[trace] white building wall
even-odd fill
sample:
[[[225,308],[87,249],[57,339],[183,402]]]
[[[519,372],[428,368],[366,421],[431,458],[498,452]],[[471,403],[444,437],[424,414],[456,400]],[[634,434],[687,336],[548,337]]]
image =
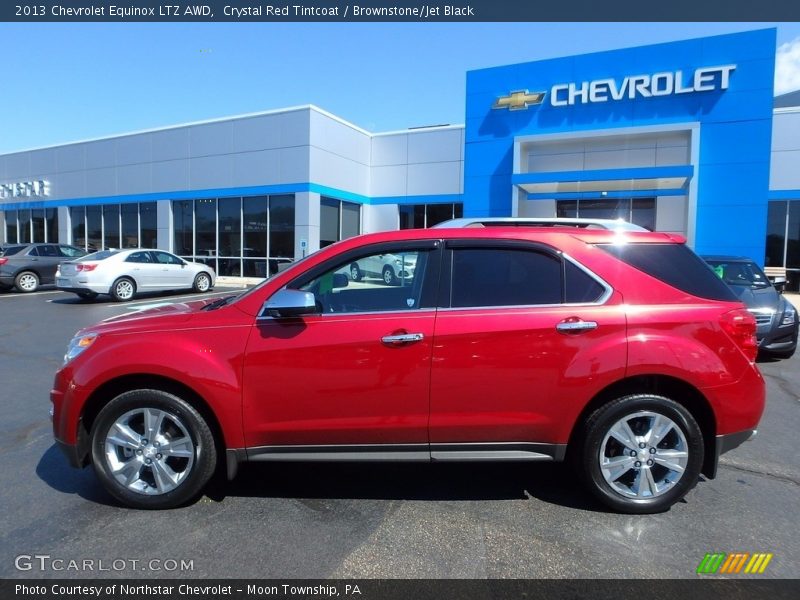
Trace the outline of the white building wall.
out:
[[[773,118],[772,145],[770,171],[770,190],[800,190],[800,148],[800,108],[792,108],[790,109],[776,109]]]

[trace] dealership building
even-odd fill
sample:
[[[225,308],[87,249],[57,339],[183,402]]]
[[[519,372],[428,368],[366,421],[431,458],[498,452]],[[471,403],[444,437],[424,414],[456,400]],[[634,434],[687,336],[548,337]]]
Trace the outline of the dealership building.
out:
[[[370,132],[313,106],[287,108],[0,155],[0,239],[5,242],[56,241],[90,248],[155,247],[213,265],[220,275],[263,277],[289,262],[336,241],[364,232],[428,226],[458,216],[506,216],[622,218],[654,230],[682,233],[699,253],[744,255],[770,266],[785,266],[795,288],[800,284],[800,98],[796,93],[774,98],[776,30],[762,30],[469,71],[466,77],[465,124],[416,128],[385,133]]]

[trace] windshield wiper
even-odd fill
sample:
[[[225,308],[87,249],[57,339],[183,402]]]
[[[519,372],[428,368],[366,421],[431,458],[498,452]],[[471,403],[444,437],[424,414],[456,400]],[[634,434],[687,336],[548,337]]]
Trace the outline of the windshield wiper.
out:
[[[232,300],[238,297],[238,295],[233,295],[220,298],[204,306],[200,309],[206,311],[217,309],[227,304]]]

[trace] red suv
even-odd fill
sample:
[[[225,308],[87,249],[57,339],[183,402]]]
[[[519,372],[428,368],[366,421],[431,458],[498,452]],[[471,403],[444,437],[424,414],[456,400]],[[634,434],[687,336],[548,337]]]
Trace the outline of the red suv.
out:
[[[765,383],[754,362],[757,349],[755,320],[711,269],[675,235],[549,227],[479,229],[408,230],[359,236],[324,248],[240,296],[159,307],[85,328],[71,342],[51,394],[55,437],[75,467],[91,463],[106,489],[121,502],[137,508],[169,508],[196,498],[219,466],[232,478],[243,461],[572,461],[594,495],[611,508],[632,514],[662,511],[684,496],[702,474],[714,478],[719,455],[753,436],[765,404]],[[362,271],[354,280],[352,266],[387,257],[414,268],[392,281]]]

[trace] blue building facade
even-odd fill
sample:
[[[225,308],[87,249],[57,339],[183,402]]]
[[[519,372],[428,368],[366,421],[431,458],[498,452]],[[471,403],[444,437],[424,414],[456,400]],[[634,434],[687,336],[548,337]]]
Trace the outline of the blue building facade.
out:
[[[741,254],[763,259],[770,171],[776,33],[771,29],[471,71],[467,75],[464,187],[464,213],[469,216],[502,216],[511,214],[574,215],[583,203],[589,214],[606,216],[634,214],[637,199],[653,199],[652,206],[644,206],[643,218],[652,224],[652,210],[656,212],[656,229],[681,230],[700,253]],[[658,227],[660,214],[672,226]]]

